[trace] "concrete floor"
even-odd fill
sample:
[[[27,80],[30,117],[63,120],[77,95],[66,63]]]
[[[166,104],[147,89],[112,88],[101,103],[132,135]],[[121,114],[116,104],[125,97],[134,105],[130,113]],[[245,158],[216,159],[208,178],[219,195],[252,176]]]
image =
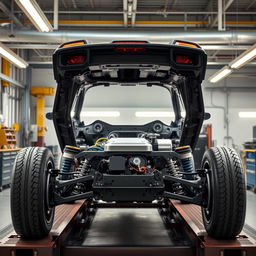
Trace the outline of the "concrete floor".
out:
[[[247,203],[246,220],[246,224],[247,224],[253,228],[256,229],[256,197],[256,193],[250,192],[252,191],[247,191]]]
[[[10,205],[10,189],[5,189],[1,192],[0,193],[0,211],[1,215],[0,220],[0,230],[7,226],[7,225],[11,223]]]
[[[1,230],[9,226],[10,226],[11,222],[10,205],[10,189],[6,189],[1,192],[0,193],[0,211],[1,215],[0,220],[0,237],[1,235]],[[246,220],[245,222],[248,226],[252,228],[251,230],[255,233],[254,236],[256,236],[255,229],[256,231],[256,215],[255,217],[256,209],[256,194],[250,191],[247,191],[247,203]]]

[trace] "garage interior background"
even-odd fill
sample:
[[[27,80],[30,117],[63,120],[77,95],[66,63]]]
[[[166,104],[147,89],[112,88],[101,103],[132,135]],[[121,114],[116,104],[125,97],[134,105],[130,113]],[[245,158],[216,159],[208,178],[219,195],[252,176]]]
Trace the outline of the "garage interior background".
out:
[[[243,118],[239,117],[239,112],[254,112],[256,91],[255,80],[255,61],[252,61],[217,83],[209,83],[209,77],[253,45],[256,40],[255,26],[256,2],[247,0],[211,1],[202,0],[192,1],[178,0],[148,1],[114,0],[110,1],[92,0],[85,1],[79,0],[51,0],[37,1],[47,18],[53,25],[53,32],[45,33],[37,31],[29,19],[13,1],[3,0],[0,4],[0,41],[13,50],[30,64],[27,69],[19,69],[12,65],[9,80],[10,87],[1,86],[1,97],[0,112],[4,123],[9,127],[16,123],[21,124],[18,138],[21,146],[28,145],[33,136],[30,124],[35,124],[35,98],[29,95],[29,89],[33,86],[51,87],[55,88],[51,63],[51,56],[55,48],[63,42],[81,39],[85,39],[92,43],[109,42],[115,39],[149,40],[151,42],[168,43],[174,39],[178,39],[197,42],[204,48],[208,55],[208,68],[203,87],[206,109],[213,117],[205,123],[212,123],[213,139],[216,145],[227,145],[242,149],[244,142],[252,140],[252,128],[255,123],[255,118]],[[141,117],[135,117],[133,113],[139,108],[139,111],[169,111],[163,102],[154,98],[154,93],[141,97],[136,109],[132,108],[135,101],[122,101],[121,115],[119,118],[109,116],[106,120],[111,123],[120,122],[125,119],[127,123],[145,120],[145,124],[149,119]],[[116,110],[116,104],[97,95],[97,99],[89,100],[88,107],[93,108],[97,107],[98,111]],[[47,145],[57,144],[55,133],[51,122],[46,120],[48,130],[45,134],[45,141]],[[50,96],[46,98],[46,112],[51,110],[54,97]],[[168,123],[169,118],[160,118]],[[1,79],[6,78],[2,72]]]
[[[195,42],[201,45],[208,55],[206,78],[202,85],[206,110],[212,117],[204,123],[212,125],[212,138],[215,145],[224,145],[234,147],[241,153],[244,149],[244,142],[251,141],[256,153],[256,131],[253,139],[253,129],[256,125],[256,60],[252,58],[256,57],[256,0],[113,0],[37,0],[40,10],[44,14],[51,25],[50,32],[39,32],[31,21],[17,5],[18,0],[0,0],[0,57],[2,53],[2,46],[7,47],[23,59],[29,64],[26,68],[18,68],[1,57],[0,64],[0,125],[12,128],[16,131],[17,142],[10,147],[25,147],[37,142],[38,131],[48,128],[44,135],[45,146],[54,146],[58,144],[52,121],[45,119],[45,123],[41,126],[36,126],[36,116],[42,119],[47,112],[51,112],[53,106],[54,96],[45,96],[45,107],[42,112],[36,113],[36,97],[31,95],[31,88],[35,87],[50,88],[56,89],[56,83],[53,76],[52,65],[52,53],[61,44],[68,41],[84,39],[91,43],[110,42],[114,40],[147,40],[151,42],[169,44],[172,40],[177,39]],[[93,90],[88,98],[86,111],[109,112],[120,112],[120,116],[112,116],[103,118],[100,114],[86,119],[88,123],[98,119],[115,124],[142,124],[157,119],[169,124],[171,117],[156,116],[150,117],[136,117],[135,112],[150,112],[171,113],[168,100],[163,97],[156,98],[154,88],[143,94],[143,88],[123,88],[116,89],[108,88],[108,95],[104,91]],[[241,56],[244,52],[254,47],[254,56],[240,68],[235,69],[222,79],[215,83],[210,82],[212,76]],[[0,193],[0,209],[2,220],[0,224],[0,230],[11,221],[9,206],[9,188]],[[256,199],[254,192],[248,191],[248,203],[246,223],[255,229],[256,225],[255,213]],[[254,184],[256,187],[256,175],[254,170]],[[1,149],[7,148],[5,144],[0,144]]]

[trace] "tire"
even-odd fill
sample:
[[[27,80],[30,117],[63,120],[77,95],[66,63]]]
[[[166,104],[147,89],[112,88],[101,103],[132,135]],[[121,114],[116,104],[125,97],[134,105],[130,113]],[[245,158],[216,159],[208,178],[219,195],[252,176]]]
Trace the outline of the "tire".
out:
[[[244,225],[246,206],[246,189],[241,160],[235,150],[227,147],[215,147],[207,150],[204,155],[202,161],[202,168],[209,170],[206,196],[207,202],[207,206],[202,208],[202,215],[205,228],[209,235],[217,239],[232,239],[240,233]]]
[[[54,168],[54,159],[50,150],[42,147],[29,147],[21,150],[18,154],[15,161],[13,179],[11,187],[11,215],[14,228],[17,234],[26,239],[39,239],[47,236],[51,229],[53,222],[55,207],[51,207],[49,204],[49,199],[50,195],[49,190],[49,184],[51,179],[48,170]]]

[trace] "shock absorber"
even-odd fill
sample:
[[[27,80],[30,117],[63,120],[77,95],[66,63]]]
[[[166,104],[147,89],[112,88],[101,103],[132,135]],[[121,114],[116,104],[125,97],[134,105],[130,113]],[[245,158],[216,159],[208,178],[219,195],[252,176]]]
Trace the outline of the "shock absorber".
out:
[[[89,170],[89,162],[86,158],[82,163],[81,174],[82,176],[86,175]]]
[[[190,173],[194,172],[195,169],[194,160],[192,153],[191,147],[188,145],[186,146],[177,147],[175,150],[180,156],[181,163],[183,168],[184,172]],[[194,179],[194,175],[184,175],[184,178],[189,180],[193,180]]]
[[[169,169],[170,173],[170,175],[175,177],[180,178],[180,176],[177,171],[178,171],[178,168],[175,163],[172,159],[169,159],[167,163],[167,168]],[[176,182],[172,184],[173,191],[177,194],[183,194],[183,190],[180,184],[181,183]]]
[[[66,173],[71,172],[72,164],[75,155],[80,152],[80,148],[72,146],[67,145],[66,147],[65,145],[64,151],[62,157],[61,168],[61,172],[62,172]],[[63,180],[67,180],[72,178],[72,175],[61,175],[61,179]]]

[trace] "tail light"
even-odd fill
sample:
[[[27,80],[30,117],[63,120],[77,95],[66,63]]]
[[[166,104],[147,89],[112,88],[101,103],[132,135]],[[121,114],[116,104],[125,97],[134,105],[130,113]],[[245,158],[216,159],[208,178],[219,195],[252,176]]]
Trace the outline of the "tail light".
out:
[[[78,40],[80,41],[76,41],[68,42],[63,44],[58,48],[63,48],[73,46],[75,46],[84,45],[88,43],[84,40]]]
[[[85,62],[85,56],[81,55],[76,55],[78,56],[72,56],[68,57],[66,62],[68,65],[81,64]]]
[[[145,51],[145,47],[125,47],[121,46],[123,47],[119,46],[121,47],[117,47],[114,49],[118,52],[124,52],[122,53],[129,52],[141,52]]]
[[[141,44],[150,43],[147,41],[112,41],[112,43],[117,44]]]
[[[174,45],[187,46],[188,47],[201,48],[200,45],[197,44],[192,42],[183,41],[179,40],[175,40],[173,43]]]
[[[176,55],[175,57],[175,61],[177,64],[181,64],[190,65],[194,64],[193,57],[186,55]]]

